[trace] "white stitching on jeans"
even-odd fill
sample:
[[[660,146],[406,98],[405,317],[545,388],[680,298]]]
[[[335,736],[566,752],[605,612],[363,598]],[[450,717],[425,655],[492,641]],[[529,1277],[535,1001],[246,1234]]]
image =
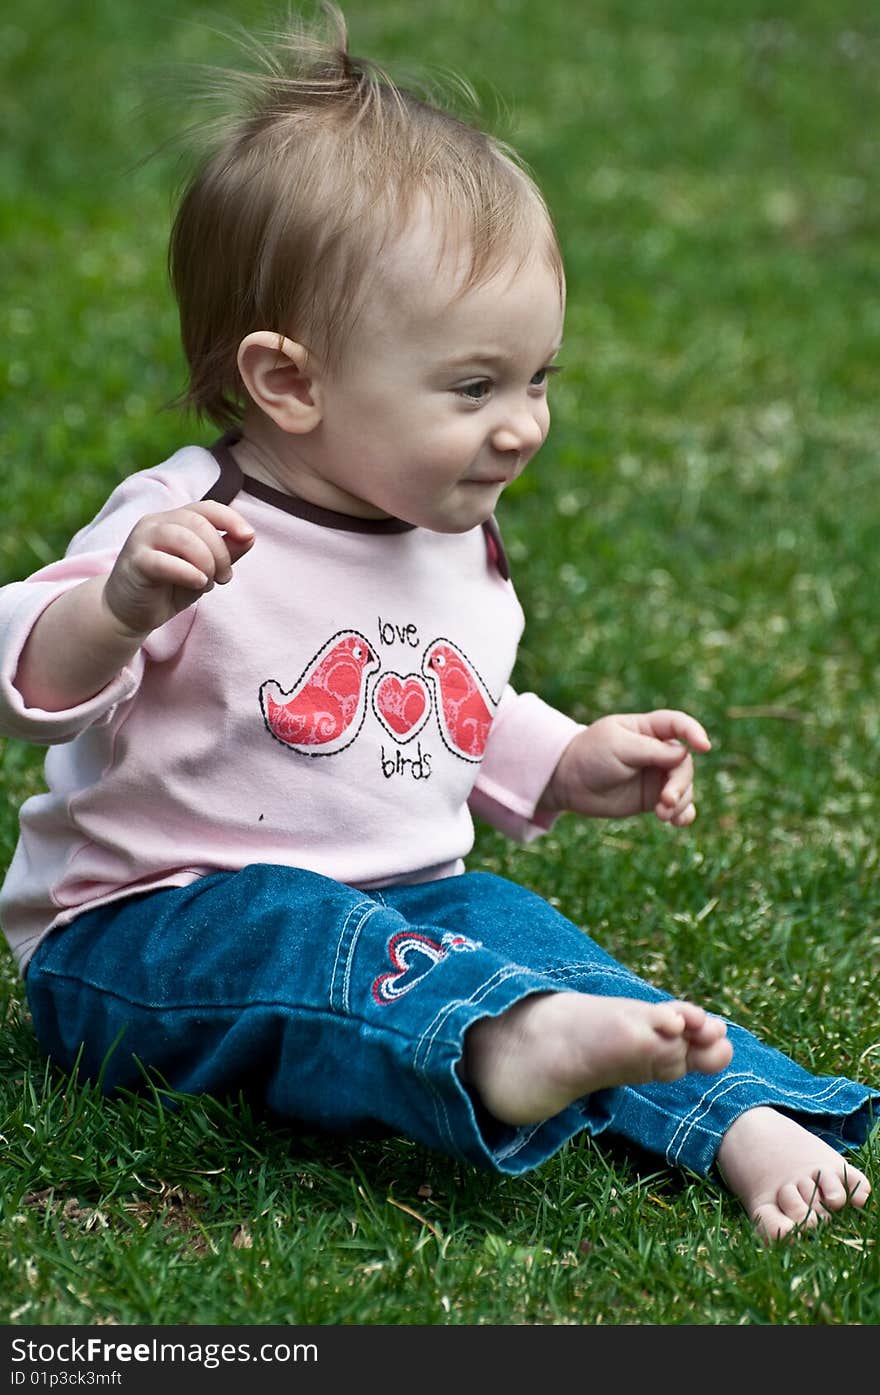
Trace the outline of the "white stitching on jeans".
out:
[[[741,1072],[734,1075],[726,1074],[723,1080],[716,1083],[705,1092],[687,1115],[679,1121],[666,1150],[666,1159],[671,1162],[677,1162],[690,1134],[698,1127],[716,1101],[741,1084],[751,1083],[772,1089],[770,1081],[751,1072]],[[833,1097],[846,1088],[846,1082],[834,1080],[819,1094],[809,1094],[797,1091],[787,1090],[786,1094],[803,1103],[827,1103],[829,1097]],[[683,1129],[683,1135],[676,1147],[676,1137]],[[788,1103],[787,1099],[778,1102]]]
[[[363,926],[371,914],[381,908],[371,901],[359,901],[353,906],[346,915],[339,934],[331,977],[329,997],[329,1004],[332,1011],[337,1012],[341,1011],[350,1012],[349,991],[352,953]],[[354,932],[347,953],[341,995],[341,1009],[335,1005],[336,990],[336,978],[343,944],[349,923],[356,914],[361,911],[365,912]]]
[[[466,1160],[465,1156],[456,1148],[445,1100],[427,1073],[426,1067],[419,1062],[420,1055],[428,1053],[432,1048],[435,1039],[448,1017],[458,1008],[466,1003],[477,1003],[483,1000],[492,988],[516,976],[526,975],[531,979],[540,980],[540,975],[519,965],[509,965],[497,970],[466,999],[458,998],[448,1003],[438,1011],[433,1021],[419,1039],[413,1057],[414,1068],[421,1074],[424,1083],[434,1097],[435,1116],[440,1134],[445,1138],[458,1156]]]

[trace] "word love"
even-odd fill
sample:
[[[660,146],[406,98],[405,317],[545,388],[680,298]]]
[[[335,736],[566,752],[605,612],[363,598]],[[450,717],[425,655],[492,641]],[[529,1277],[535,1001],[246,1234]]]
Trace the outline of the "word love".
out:
[[[380,616],[377,620],[379,640],[381,644],[388,646],[398,643],[413,648],[418,648],[420,643],[416,624],[410,623],[402,626],[385,620]]]

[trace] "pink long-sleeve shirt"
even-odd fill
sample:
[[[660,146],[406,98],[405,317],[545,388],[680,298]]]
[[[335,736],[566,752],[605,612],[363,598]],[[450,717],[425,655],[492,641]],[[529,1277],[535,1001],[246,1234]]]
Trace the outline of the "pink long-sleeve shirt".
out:
[[[75,535],[63,559],[0,591],[0,733],[49,746],[45,766],[46,790],[22,805],[20,838],[0,894],[0,923],[22,972],[41,938],[85,910],[148,889],[185,884],[210,872],[256,862],[295,865],[364,888],[459,874],[473,844],[473,813],[520,841],[529,841],[546,827],[535,807],[577,724],[530,693],[516,694],[509,683],[524,622],[494,525],[457,535],[435,533],[391,520],[356,520],[310,506],[254,480],[243,478],[226,444],[212,452],[194,445],[121,483],[95,520]],[[206,497],[231,502],[255,528],[255,546],[235,565],[232,583],[212,590],[155,632],[113,682],[89,700],[61,713],[27,707],[14,682],[20,653],[39,615],[57,596],[91,576],[106,574],[137,519]]]

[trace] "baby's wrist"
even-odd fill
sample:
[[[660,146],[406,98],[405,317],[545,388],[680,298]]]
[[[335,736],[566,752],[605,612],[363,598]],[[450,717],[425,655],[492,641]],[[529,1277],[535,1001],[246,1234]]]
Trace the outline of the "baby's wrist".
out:
[[[134,651],[146,640],[151,632],[152,626],[144,629],[134,627],[128,624],[115,608],[109,590],[109,578],[102,587],[99,598],[102,628],[109,642]]]
[[[546,815],[556,815],[569,811],[571,806],[566,775],[568,748],[566,748],[559,760],[543,793],[539,802],[539,811]]]

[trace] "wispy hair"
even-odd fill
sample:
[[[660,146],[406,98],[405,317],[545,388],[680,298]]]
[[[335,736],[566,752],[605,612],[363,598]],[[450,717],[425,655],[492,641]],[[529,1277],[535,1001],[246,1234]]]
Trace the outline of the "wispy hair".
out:
[[[197,126],[199,155],[179,200],[169,247],[169,270],[178,305],[189,378],[182,402],[225,428],[240,421],[245,397],[237,366],[238,345],[250,331],[267,329],[293,338],[326,365],[339,361],[366,294],[379,256],[425,203],[437,228],[441,253],[451,239],[464,262],[459,292],[486,282],[504,263],[540,252],[554,268],[562,290],[562,263],[552,221],[542,195],[528,169],[509,144],[480,128],[473,91],[460,79],[454,84],[456,99],[470,108],[466,118],[426,94],[398,84],[376,62],[350,54],[346,21],[336,4],[324,3],[319,24],[291,17],[281,32],[247,40],[248,68],[201,70],[201,95],[224,110]]]

